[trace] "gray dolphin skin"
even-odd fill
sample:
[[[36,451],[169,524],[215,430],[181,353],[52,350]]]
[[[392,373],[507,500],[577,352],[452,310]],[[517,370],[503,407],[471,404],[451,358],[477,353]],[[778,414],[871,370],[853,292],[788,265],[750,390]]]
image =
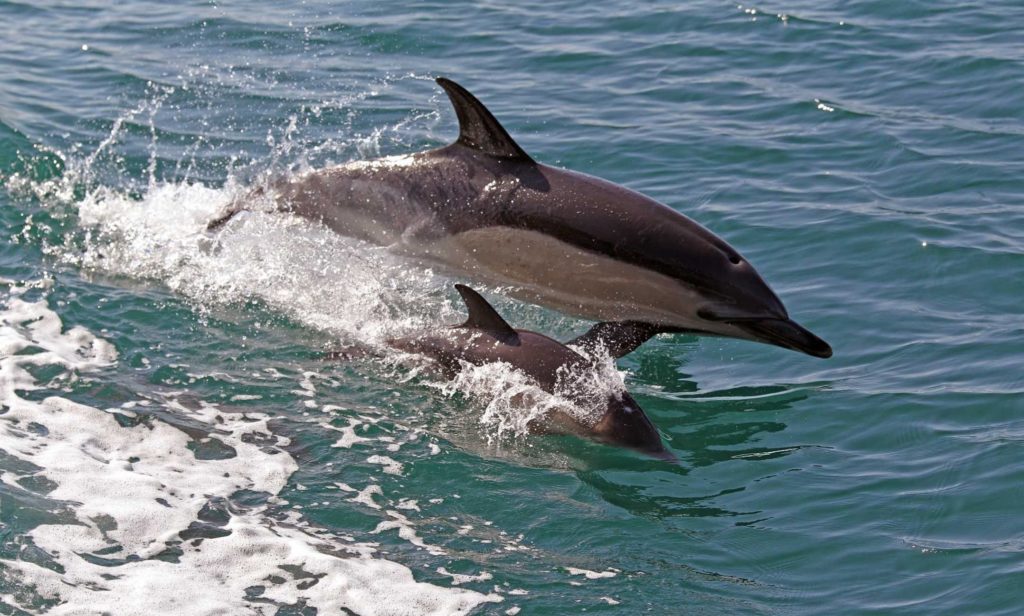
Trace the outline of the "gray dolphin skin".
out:
[[[450,79],[438,78],[458,116],[460,133],[456,143],[430,151],[345,164],[280,181],[265,189],[278,208],[324,224],[336,232],[386,246],[398,252],[427,261],[484,284],[505,287],[513,296],[579,317],[607,322],[599,332],[618,334],[620,328],[649,337],[661,332],[687,332],[732,337],[767,343],[827,359],[833,352],[827,343],[789,318],[785,307],[752,265],[727,243],[696,222],[657,201],[619,185],[598,178],[541,164],[532,159],[473,95]],[[217,228],[245,205],[234,205],[209,227]]]
[[[468,309],[468,318],[464,324],[438,332],[412,337],[388,340],[388,345],[402,351],[425,356],[435,361],[451,376],[460,371],[462,361],[478,366],[500,362],[508,364],[527,375],[543,390],[554,394],[561,379],[595,370],[592,361],[565,345],[539,333],[512,328],[485,299],[472,289],[463,285],[455,285]],[[608,392],[598,396],[571,387],[563,388],[571,403],[586,411],[598,411],[593,422],[581,420],[571,413],[557,410],[548,413],[542,420],[530,425],[531,432],[569,434],[593,439],[604,443],[636,450],[661,459],[676,460],[664,446],[659,433],[633,398],[626,392]]]

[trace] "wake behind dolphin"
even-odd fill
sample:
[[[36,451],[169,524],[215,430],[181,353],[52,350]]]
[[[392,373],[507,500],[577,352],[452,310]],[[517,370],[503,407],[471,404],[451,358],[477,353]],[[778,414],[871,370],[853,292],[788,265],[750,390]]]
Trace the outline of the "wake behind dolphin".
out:
[[[458,117],[460,133],[456,143],[437,149],[401,156],[349,163],[276,182],[266,192],[277,208],[324,224],[336,232],[386,246],[397,252],[442,265],[450,271],[490,285],[507,287],[514,296],[580,317],[607,322],[593,331],[615,341],[630,339],[633,348],[657,332],[691,332],[760,341],[827,359],[833,352],[827,343],[789,318],[786,308],[749,262],[722,239],[684,215],[635,191],[598,178],[537,163],[518,145],[479,100],[452,80],[437,78],[437,83],[447,92]],[[209,226],[216,229],[248,204],[238,202]]]

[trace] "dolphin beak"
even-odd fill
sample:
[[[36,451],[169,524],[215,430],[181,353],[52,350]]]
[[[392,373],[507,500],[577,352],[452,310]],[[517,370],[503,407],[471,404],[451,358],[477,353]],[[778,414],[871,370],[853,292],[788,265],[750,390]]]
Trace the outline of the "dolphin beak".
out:
[[[731,324],[743,330],[760,341],[786,348],[803,352],[814,357],[827,358],[832,357],[833,351],[829,344],[805,328],[788,318],[765,318],[763,319],[748,319],[732,321]]]

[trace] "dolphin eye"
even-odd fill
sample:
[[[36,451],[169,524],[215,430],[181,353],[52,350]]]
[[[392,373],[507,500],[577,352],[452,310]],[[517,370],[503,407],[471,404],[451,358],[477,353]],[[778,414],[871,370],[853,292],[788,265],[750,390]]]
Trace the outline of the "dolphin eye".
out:
[[[728,259],[731,264],[738,265],[742,263],[742,259],[739,254],[739,253],[726,244],[722,243],[720,244],[716,244],[716,248]]]

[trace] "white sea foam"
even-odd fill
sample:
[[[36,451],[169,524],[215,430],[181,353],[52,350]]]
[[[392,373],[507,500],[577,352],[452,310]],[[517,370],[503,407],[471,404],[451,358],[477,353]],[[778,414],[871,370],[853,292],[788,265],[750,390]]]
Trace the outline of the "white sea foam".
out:
[[[284,605],[307,605],[323,613],[396,614],[465,614],[481,603],[500,597],[416,582],[407,566],[371,556],[372,545],[351,543],[310,526],[295,510],[276,516],[267,504],[244,504],[230,500],[238,491],[278,495],[297,466],[281,448],[287,441],[271,433],[266,415],[246,413],[244,421],[212,404],[182,405],[172,395],[162,402],[103,410],[59,396],[29,396],[25,393],[46,388],[32,374],[33,367],[52,366],[87,379],[91,370],[112,369],[117,356],[112,345],[79,326],[65,330],[58,315],[43,300],[32,302],[9,296],[0,314],[0,396],[5,412],[0,415],[0,448],[18,462],[2,472],[3,483],[25,493],[24,480],[45,481],[45,502],[52,503],[56,514],[28,530],[25,537],[43,556],[28,560],[4,561],[6,581],[22,590],[5,593],[3,602],[33,611],[30,594],[55,604],[48,614],[171,614],[272,613]],[[191,426],[208,426],[210,436],[235,452],[217,459],[196,456],[189,447],[196,437],[143,412],[157,407],[189,421]],[[426,548],[409,521],[395,512],[387,512],[402,536]],[[201,512],[221,507],[213,518]]]
[[[428,544],[421,539],[416,532],[414,526],[406,516],[394,510],[387,510],[386,514],[393,519],[380,522],[370,534],[377,534],[391,530],[397,529],[399,537],[418,547],[422,548],[432,555],[441,556],[446,554],[445,550],[437,546]]]
[[[323,428],[339,432],[343,435],[332,445],[332,447],[349,449],[354,445],[361,443],[372,442],[373,439],[362,437],[355,433],[355,429],[364,424],[359,420],[351,417],[346,419],[348,420],[348,425],[341,428],[335,427],[327,423],[320,424]]]
[[[585,576],[586,578],[591,580],[598,579],[615,577],[619,570],[609,569],[608,570],[599,572],[580,568],[566,567],[567,572],[571,575],[578,576]]]
[[[436,569],[438,573],[452,578],[452,584],[457,586],[464,583],[486,581],[493,579],[493,575],[491,573],[484,571],[476,575],[452,573],[442,566]]]
[[[367,458],[368,463],[381,465],[384,473],[394,475],[403,475],[403,466],[402,464],[387,456],[374,455]]]
[[[362,504],[373,509],[381,509],[380,505],[376,503],[373,497],[376,495],[381,495],[382,491],[379,485],[374,484],[370,484],[360,491],[350,501]],[[352,490],[352,488],[348,488],[348,490]]]
[[[396,509],[409,510],[420,512],[422,511],[418,504],[418,500],[412,499],[400,499],[399,503],[396,505]]]

